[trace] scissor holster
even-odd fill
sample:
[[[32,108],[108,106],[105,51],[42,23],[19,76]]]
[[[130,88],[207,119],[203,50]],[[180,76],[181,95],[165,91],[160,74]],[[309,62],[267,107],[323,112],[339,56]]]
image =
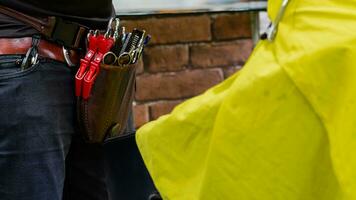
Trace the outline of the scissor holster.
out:
[[[120,66],[114,66],[101,64],[100,71],[92,88],[90,98],[86,99],[79,97],[77,99],[77,116],[80,129],[86,141],[90,143],[101,143],[106,139],[115,137],[121,135],[124,131],[134,96],[135,88],[135,77],[136,65]]]

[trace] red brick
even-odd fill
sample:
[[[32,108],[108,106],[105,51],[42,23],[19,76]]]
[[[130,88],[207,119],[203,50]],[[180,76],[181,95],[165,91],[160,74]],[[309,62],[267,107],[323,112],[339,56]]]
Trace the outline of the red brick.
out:
[[[211,21],[209,16],[203,15],[198,16],[180,16],[159,18],[137,19],[127,20],[123,20],[123,26],[127,27],[127,30],[130,31],[134,28],[138,28],[146,30],[152,37],[151,44],[168,44],[185,42],[206,41],[211,40]]]
[[[135,125],[136,129],[137,128],[143,125],[149,121],[149,110],[147,105],[143,104],[141,105],[134,105],[133,110]]]
[[[237,66],[233,67],[229,67],[224,69],[223,68],[224,74],[225,79],[229,77],[234,74],[242,68],[241,66]]]
[[[168,114],[175,108],[173,107],[175,107],[183,101],[158,101],[160,102],[156,102],[150,105],[150,109],[151,119],[149,120],[154,120],[158,118],[163,115]]]
[[[176,45],[172,46],[158,46],[147,48],[145,50],[145,54],[144,59],[146,67],[149,72],[171,71],[175,71],[183,69],[184,67],[188,65],[189,59],[189,49],[187,45]]]
[[[178,99],[190,97],[197,95],[203,92],[207,89],[222,81],[223,79],[223,74],[221,69],[208,69],[204,70],[189,70],[178,72],[162,73],[150,75],[146,74],[137,77],[137,85],[136,100],[141,101],[172,99]]]
[[[243,65],[246,61],[251,53],[253,48],[253,44],[252,40],[248,39],[249,40],[240,40],[235,42],[225,43],[211,44],[207,44],[199,45],[191,47],[191,64],[195,67],[213,67],[230,66]]]
[[[252,36],[251,20],[250,15],[249,13],[238,13],[236,14],[221,14],[216,16],[213,23],[213,35],[216,40],[232,39],[243,38],[251,38]]]
[[[144,65],[142,57],[138,60],[136,72],[138,74],[142,74],[144,71]]]

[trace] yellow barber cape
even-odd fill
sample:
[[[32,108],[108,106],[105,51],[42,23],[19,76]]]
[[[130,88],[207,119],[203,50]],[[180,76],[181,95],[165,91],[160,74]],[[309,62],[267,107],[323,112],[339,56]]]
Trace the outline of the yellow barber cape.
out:
[[[140,151],[158,189],[165,200],[356,200],[356,0],[291,0],[280,24],[274,42],[264,41],[260,42],[242,71],[201,95],[185,102],[177,107],[172,113],[146,125],[138,130],[136,138]],[[271,0],[269,4],[269,16],[274,19],[281,4],[281,0]]]

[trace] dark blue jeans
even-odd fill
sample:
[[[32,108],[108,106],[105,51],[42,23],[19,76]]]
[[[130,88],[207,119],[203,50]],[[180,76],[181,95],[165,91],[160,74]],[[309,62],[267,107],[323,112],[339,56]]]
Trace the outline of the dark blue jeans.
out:
[[[62,63],[47,59],[41,59],[39,63],[23,70],[18,66],[22,57],[13,55],[0,55],[0,200],[60,200],[65,199],[86,200],[107,199],[103,162],[102,147],[98,145],[87,145],[81,140],[75,127],[75,102],[73,80],[75,70],[68,67]]]

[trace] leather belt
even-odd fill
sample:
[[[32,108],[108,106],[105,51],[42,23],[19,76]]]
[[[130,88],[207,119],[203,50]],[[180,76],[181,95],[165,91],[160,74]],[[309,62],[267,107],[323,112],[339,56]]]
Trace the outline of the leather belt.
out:
[[[47,41],[42,39],[39,43],[38,48],[38,56],[44,58],[48,58],[65,63],[71,65],[69,62],[72,62],[76,66],[79,62],[80,57],[78,51],[70,50],[66,51],[62,46]],[[0,38],[0,55],[9,54],[26,54],[29,48],[31,48],[32,42],[32,37],[25,37],[23,38]]]

